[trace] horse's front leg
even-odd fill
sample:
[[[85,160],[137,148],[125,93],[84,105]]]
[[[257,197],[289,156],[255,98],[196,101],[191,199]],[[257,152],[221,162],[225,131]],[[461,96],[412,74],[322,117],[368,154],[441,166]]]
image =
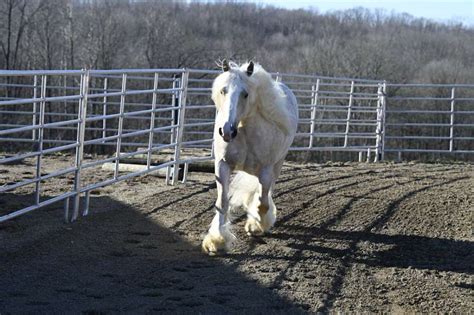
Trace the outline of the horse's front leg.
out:
[[[203,250],[210,255],[214,255],[221,250],[229,250],[235,237],[230,230],[230,222],[228,217],[229,203],[229,184],[231,172],[231,167],[223,160],[216,161],[215,168],[217,191],[217,198],[215,206],[216,210],[216,213],[212,221],[208,232],[203,241],[202,246]]]
[[[245,227],[247,234],[252,235],[261,235],[268,232],[274,224],[276,220],[276,210],[271,196],[271,192],[274,181],[274,172],[273,167],[265,167],[259,173],[258,178],[260,186],[259,193],[254,195],[254,200],[248,210],[248,218]]]

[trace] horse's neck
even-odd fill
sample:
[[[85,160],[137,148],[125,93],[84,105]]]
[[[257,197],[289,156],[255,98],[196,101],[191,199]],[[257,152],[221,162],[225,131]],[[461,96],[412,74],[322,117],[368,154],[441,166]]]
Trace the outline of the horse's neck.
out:
[[[263,141],[270,142],[276,138],[285,138],[288,136],[276,121],[272,120],[266,115],[261,113],[262,112],[257,110],[243,122],[242,120],[242,126],[245,131],[245,135],[247,144],[257,142],[253,140],[257,140],[259,142]]]
[[[248,129],[251,127],[252,130],[265,129],[267,128],[267,124],[274,124],[272,120],[268,119],[262,112],[260,108],[255,108],[255,109],[242,123],[242,125]]]
[[[277,106],[280,105],[275,103],[271,104],[265,104],[262,102],[255,107],[257,108],[256,113],[263,119],[277,126],[285,135],[289,135],[291,127],[290,126],[291,123],[289,119],[288,112],[286,106]],[[276,96],[275,99],[276,102]]]

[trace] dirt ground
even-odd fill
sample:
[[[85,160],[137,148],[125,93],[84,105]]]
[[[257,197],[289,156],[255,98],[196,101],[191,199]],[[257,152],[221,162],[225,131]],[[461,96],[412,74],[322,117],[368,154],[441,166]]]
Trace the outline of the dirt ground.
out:
[[[474,166],[466,164],[401,164],[330,163],[326,164],[286,164],[276,187],[274,200],[279,210],[278,220],[272,234],[261,238],[249,238],[244,232],[245,219],[242,213],[235,213],[235,231],[238,241],[233,251],[225,256],[209,257],[201,253],[200,242],[211,220],[216,192],[212,174],[191,173],[187,185],[165,186],[162,178],[151,176],[135,178],[96,191],[91,198],[91,213],[72,224],[63,224],[62,202],[0,224],[0,313],[134,313],[273,314],[324,313],[340,311],[373,312],[473,313],[474,246],[472,225]],[[32,195],[26,190],[0,197],[1,214],[20,205]],[[25,166],[15,165],[0,169],[1,185],[15,180],[15,176],[32,176]],[[46,194],[63,189],[63,184],[53,181],[43,185]],[[57,167],[62,161],[45,160],[45,169]],[[98,179],[111,174],[96,172],[88,176]]]

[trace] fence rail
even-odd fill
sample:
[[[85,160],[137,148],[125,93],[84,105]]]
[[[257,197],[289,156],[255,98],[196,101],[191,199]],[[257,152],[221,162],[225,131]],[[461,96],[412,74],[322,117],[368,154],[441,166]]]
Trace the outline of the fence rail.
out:
[[[129,69],[121,70],[0,71],[0,170],[10,164],[27,162],[32,165],[34,177],[8,182],[0,178],[0,199],[27,187],[34,195],[28,206],[18,209],[0,210],[0,222],[4,221],[63,200],[66,221],[75,221],[80,214],[88,214],[90,191],[133,177],[164,169],[167,183],[176,184],[181,168],[185,182],[189,164],[212,159],[212,141],[215,110],[210,100],[211,84],[218,71],[197,69]],[[367,160],[381,161],[391,155],[398,159],[403,154],[446,154],[472,157],[474,150],[474,85],[392,84],[383,81],[278,73],[272,73],[275,79],[288,85],[298,98],[300,117],[298,132],[291,151],[302,151],[356,153],[361,161],[365,154]],[[48,173],[43,172],[43,160],[47,155],[60,153],[70,157],[70,165]],[[45,193],[42,186],[45,180],[72,178],[72,186],[52,196]],[[92,183],[86,182],[82,178],[85,173],[96,170],[109,163],[114,163],[109,178]],[[134,157],[142,158],[145,166],[133,172],[121,172],[121,165]],[[84,155],[91,152],[99,154],[90,159],[85,159]],[[166,157],[158,161],[154,157],[159,153]]]

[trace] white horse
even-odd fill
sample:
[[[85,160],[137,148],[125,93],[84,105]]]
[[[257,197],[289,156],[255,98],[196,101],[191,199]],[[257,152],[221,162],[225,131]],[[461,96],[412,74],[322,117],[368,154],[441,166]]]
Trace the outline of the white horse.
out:
[[[235,63],[224,60],[222,64],[223,73],[215,79],[212,89],[212,97],[217,109],[214,131],[214,149],[217,190],[216,213],[209,230],[202,243],[203,250],[210,255],[214,255],[220,251],[230,249],[232,242],[235,238],[230,230],[229,208],[242,206],[247,212],[246,232],[250,235],[261,235],[270,231],[276,220],[276,208],[272,199],[272,189],[279,175],[285,157],[296,133],[298,118],[297,101],[290,89],[283,84],[275,81],[260,65],[250,62],[239,66]],[[238,172],[230,183],[231,174],[234,170]]]

